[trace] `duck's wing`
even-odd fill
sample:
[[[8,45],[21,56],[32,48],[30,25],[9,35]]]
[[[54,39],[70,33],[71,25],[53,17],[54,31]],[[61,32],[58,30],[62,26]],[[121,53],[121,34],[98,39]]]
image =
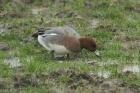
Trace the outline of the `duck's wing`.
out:
[[[45,33],[41,35],[43,39],[43,40],[46,45],[51,44],[61,45],[65,47],[69,50],[73,52],[79,52],[80,50],[80,43],[78,39],[76,39],[78,38],[73,35],[65,34],[67,33],[63,32],[65,30],[61,30],[61,32],[59,28],[59,30],[57,29],[53,29],[55,28],[47,30],[44,32]]]
[[[67,26],[63,26],[65,27],[52,27],[46,28],[46,32],[45,30],[46,33],[51,33],[51,32],[63,34],[71,36],[78,38],[80,38],[80,34],[73,29],[74,28]]]
[[[52,45],[58,45],[63,46],[70,51],[73,52],[77,53],[80,52],[81,48],[80,49],[80,44],[79,40],[75,37],[63,35],[64,34],[54,33],[50,33],[48,34],[43,37],[46,44],[47,45],[51,44]]]
[[[65,27],[51,27],[44,29],[42,29],[38,30],[38,34],[40,37],[38,41],[42,43],[44,45],[48,46],[48,44],[53,44],[62,45],[69,49],[70,50],[75,52],[80,50],[80,46],[79,42],[77,38],[81,36],[72,28],[67,26]]]
[[[62,44],[62,43],[64,39],[64,34],[58,31],[53,29],[54,30],[51,29],[47,29],[49,30],[46,30],[40,35],[42,38],[44,42],[48,44],[48,43],[55,44]]]
[[[77,38],[80,38],[80,34],[73,29],[74,28],[67,26],[65,26],[63,27],[65,32],[66,32],[71,36],[73,36]]]

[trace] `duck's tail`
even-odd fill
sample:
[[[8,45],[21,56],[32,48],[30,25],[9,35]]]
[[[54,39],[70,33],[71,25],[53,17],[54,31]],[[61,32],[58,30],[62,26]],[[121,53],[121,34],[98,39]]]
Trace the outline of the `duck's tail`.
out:
[[[34,33],[33,32],[32,37],[37,38],[39,34],[40,35],[43,35],[46,29],[41,27],[36,26],[32,27],[34,28],[38,31]]]

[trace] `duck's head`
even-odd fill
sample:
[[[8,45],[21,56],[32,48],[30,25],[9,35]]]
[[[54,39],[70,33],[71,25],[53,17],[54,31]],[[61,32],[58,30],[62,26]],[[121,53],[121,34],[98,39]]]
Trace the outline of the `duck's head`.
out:
[[[99,46],[96,41],[95,39],[87,37],[82,37],[80,38],[79,38],[81,49],[85,48],[86,49],[90,51],[95,52],[97,48],[98,50]]]

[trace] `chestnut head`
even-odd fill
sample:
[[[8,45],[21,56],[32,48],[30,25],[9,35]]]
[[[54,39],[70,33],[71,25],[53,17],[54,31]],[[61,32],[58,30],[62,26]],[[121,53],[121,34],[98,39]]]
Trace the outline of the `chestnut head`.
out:
[[[79,39],[80,43],[81,49],[85,48],[86,49],[93,52],[97,50],[96,49],[100,48],[99,47],[98,44],[97,44],[95,39],[87,37],[82,37]]]

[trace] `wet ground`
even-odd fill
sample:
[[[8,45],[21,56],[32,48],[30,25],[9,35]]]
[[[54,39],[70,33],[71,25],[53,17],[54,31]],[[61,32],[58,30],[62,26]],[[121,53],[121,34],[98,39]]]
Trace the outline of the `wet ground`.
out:
[[[139,31],[139,24],[137,20],[140,17],[136,14],[140,13],[140,4],[138,3],[135,4],[131,3],[129,5],[123,6],[124,10],[119,9],[117,5],[122,3],[126,0],[112,0],[108,2],[103,2],[99,0],[99,2],[91,2],[94,0],[87,0],[79,7],[72,6],[74,3],[67,4],[68,3],[63,1],[72,1],[72,0],[52,0],[58,5],[57,7],[45,5],[39,7],[35,5],[34,7],[29,7],[29,12],[22,13],[21,10],[26,10],[22,4],[16,0],[14,0],[19,6],[12,6],[13,10],[8,13],[4,11],[0,12],[0,16],[5,17],[7,22],[7,16],[12,17],[6,24],[5,19],[0,25],[0,43],[0,52],[5,52],[0,60],[3,63],[0,63],[0,71],[4,72],[0,78],[0,93],[13,93],[14,90],[18,93],[28,87],[33,88],[38,88],[39,91],[40,87],[47,87],[48,93],[140,93],[139,80],[140,75],[139,54],[140,42]],[[96,37],[100,44],[101,50],[100,48],[101,55],[104,59],[91,56],[92,54],[84,52],[83,58],[78,58],[83,65],[77,64],[72,65],[78,69],[88,68],[92,67],[93,69],[90,71],[82,71],[71,69],[68,66],[67,69],[60,69],[62,65],[64,68],[67,60],[58,62],[58,66],[54,67],[57,69],[52,69],[54,62],[48,63],[50,60],[46,58],[46,54],[44,53],[39,54],[39,52],[43,50],[39,47],[38,43],[35,44],[34,40],[31,36],[32,32],[36,29],[32,29],[32,26],[37,25],[44,27],[50,26],[67,25],[66,24],[74,26],[76,30],[80,32],[82,35],[86,35],[92,37]],[[39,73],[30,71],[38,69],[39,65],[43,65],[40,70]],[[64,4],[65,9],[60,9],[59,1]],[[46,71],[44,64],[46,65],[50,65],[51,70]],[[23,0],[30,4],[34,0]],[[16,8],[20,6],[21,5],[22,9]],[[109,12],[103,9],[109,9]],[[10,21],[15,18],[17,20]],[[14,53],[18,51],[16,49],[21,53]],[[67,6],[65,8],[65,4],[69,5]],[[80,9],[84,6],[83,10]],[[26,71],[28,67],[29,71]],[[36,53],[35,51],[40,51]],[[36,55],[35,57],[31,55]],[[10,73],[10,76],[7,75]],[[37,47],[33,47],[34,45]],[[122,63],[119,61],[123,61]],[[29,66],[25,65],[28,64]],[[73,62],[70,63],[73,64]]]
[[[5,57],[4,63],[8,65],[9,65],[10,68],[17,68],[22,66],[20,62],[20,59],[18,57],[14,57],[10,56],[6,58]]]
[[[49,88],[49,93],[79,93],[80,90],[81,92],[82,93],[86,93],[86,91],[89,91],[95,93],[138,93],[140,92],[140,88],[139,87],[128,83],[120,79],[115,78],[111,79],[112,75],[112,72],[109,70],[100,70],[96,73],[90,72],[86,72],[76,71],[71,69],[63,70],[65,69],[59,70],[51,70],[47,72],[42,72],[38,74],[34,74],[28,73],[18,72],[19,69],[23,69],[22,64],[20,61],[20,58],[15,56],[9,56],[4,58],[4,64],[5,64],[15,71],[14,75],[12,77],[6,78],[0,78],[0,91],[5,91],[9,90],[9,91],[21,89],[21,90],[29,86],[34,87],[42,86],[43,85],[47,85]],[[135,79],[140,71],[140,66],[137,64],[129,64],[120,66],[121,68],[118,69],[120,75],[124,75],[132,79]],[[119,65],[116,60],[109,60],[106,62],[99,62],[96,60],[92,60],[94,61],[87,61],[86,64],[88,64],[94,67],[98,66],[102,68],[103,67],[108,65],[109,66],[115,65]],[[27,56],[26,61],[30,63],[33,58],[34,57],[28,57]],[[65,63],[62,61],[58,63],[60,64]],[[63,82],[63,87],[57,87],[60,86],[62,84]],[[52,85],[55,87],[50,87]],[[81,90],[84,88],[86,90]],[[11,54],[13,53],[8,53]]]
[[[49,86],[49,84],[54,86],[49,88],[49,93],[80,93],[80,92],[77,92],[77,90],[79,91],[80,90],[81,92],[82,93],[86,93],[86,91],[92,92],[95,93],[140,93],[140,88],[136,86],[130,85],[123,81],[118,79],[113,79],[109,80],[99,76],[95,74],[85,73],[87,72],[82,72],[80,73],[73,70],[57,70],[55,71],[50,71],[47,73],[42,73],[37,75],[33,74],[26,73],[26,74],[17,73],[11,78],[1,78],[0,81],[0,91],[5,91],[7,90],[12,91],[13,89],[16,90],[20,89],[21,90],[29,86],[34,87],[40,86],[41,85],[45,85]],[[57,86],[63,82],[64,84],[64,88],[60,87]],[[61,80],[61,78],[65,78],[63,77],[67,77],[67,79]],[[84,88],[83,92],[82,89],[82,88]]]

